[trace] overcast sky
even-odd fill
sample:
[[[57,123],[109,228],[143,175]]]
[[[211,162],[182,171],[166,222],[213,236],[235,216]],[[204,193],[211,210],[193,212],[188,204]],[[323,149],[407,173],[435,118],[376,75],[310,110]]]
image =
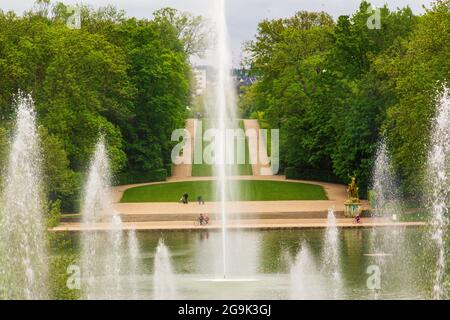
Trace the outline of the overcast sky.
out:
[[[298,10],[321,11],[326,11],[336,18],[340,15],[351,14],[357,10],[360,0],[226,0],[227,6],[227,19],[234,59],[238,60],[243,42],[252,39],[255,35],[258,22],[266,18],[278,18],[291,16]],[[151,18],[152,12],[163,7],[172,7],[182,11],[188,11],[195,14],[209,17],[212,10],[211,6],[212,0],[82,0],[61,0],[68,5],[82,2],[97,7],[112,4],[126,11],[128,16],[134,16],[140,18]],[[376,6],[381,6],[387,3],[391,9],[408,5],[417,13],[423,12],[423,5],[428,6],[433,0],[372,0],[371,3]],[[20,13],[33,7],[34,0],[0,0],[0,8],[5,11],[12,10]]]

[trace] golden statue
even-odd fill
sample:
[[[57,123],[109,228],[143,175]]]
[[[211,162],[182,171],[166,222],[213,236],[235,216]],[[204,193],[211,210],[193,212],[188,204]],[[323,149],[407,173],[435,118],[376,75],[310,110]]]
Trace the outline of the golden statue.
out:
[[[358,193],[359,189],[356,183],[356,177],[352,176],[354,177],[351,177],[351,182],[348,186],[347,190],[348,194],[348,200],[349,200],[354,203],[358,203],[359,201],[359,197]]]
[[[344,202],[345,208],[345,217],[350,218],[354,218],[360,216],[360,215],[362,211],[358,193],[359,189],[356,183],[356,178],[354,175],[352,178],[351,176],[351,181],[348,185],[347,191],[348,193],[348,199]]]

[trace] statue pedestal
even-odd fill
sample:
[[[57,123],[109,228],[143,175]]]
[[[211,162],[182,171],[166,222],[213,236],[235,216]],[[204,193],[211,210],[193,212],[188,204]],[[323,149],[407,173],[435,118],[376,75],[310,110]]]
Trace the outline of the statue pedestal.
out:
[[[360,202],[347,202],[343,205],[345,205],[345,211],[344,213],[346,218],[355,218],[361,211],[361,206]]]

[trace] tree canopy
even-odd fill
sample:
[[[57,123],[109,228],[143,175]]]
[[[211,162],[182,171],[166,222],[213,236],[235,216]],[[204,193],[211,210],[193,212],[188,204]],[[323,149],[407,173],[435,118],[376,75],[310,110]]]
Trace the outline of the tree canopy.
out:
[[[302,174],[309,171],[316,173],[317,178],[327,177],[331,180],[346,181],[349,175],[355,174],[366,189],[369,183],[375,151],[381,136],[387,136],[395,163],[403,179],[405,190],[414,194],[426,156],[426,146],[437,93],[449,80],[450,56],[449,37],[449,0],[435,2],[422,16],[414,15],[409,7],[392,11],[386,6],[379,9],[380,28],[368,28],[368,22],[374,12],[370,4],[363,0],[358,11],[350,16],[340,16],[335,23],[326,13],[298,12],[292,18],[261,21],[256,38],[247,47],[251,71],[259,77],[259,81],[246,90],[241,102],[244,113],[267,120],[272,128],[279,128],[281,132],[281,165]]]
[[[153,170],[167,169],[170,165],[171,131],[183,127],[190,98],[190,73],[189,56],[201,52],[202,19],[169,9],[155,13],[154,20],[143,20],[126,17],[124,12],[111,6],[95,9],[85,5],[77,6],[82,18],[80,28],[71,28],[67,23],[74,10],[62,3],[51,5],[49,1],[38,1],[33,9],[20,16],[11,12],[0,12],[0,140],[6,140],[14,117],[13,96],[20,90],[31,93],[35,101],[45,156],[45,170],[51,198],[63,198],[63,205],[69,210],[73,207],[80,184],[97,139],[102,135],[106,137],[113,170],[120,176],[150,175]],[[0,156],[4,154],[6,146],[1,145]]]

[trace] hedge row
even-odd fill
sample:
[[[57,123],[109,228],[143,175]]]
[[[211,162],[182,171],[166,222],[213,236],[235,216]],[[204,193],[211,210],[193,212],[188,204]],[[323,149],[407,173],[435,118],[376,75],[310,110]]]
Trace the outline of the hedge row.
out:
[[[168,176],[168,169],[156,169],[156,170],[145,172],[141,172],[137,173],[133,172],[121,173],[117,175],[116,179],[116,185],[121,185],[141,183],[152,182],[157,182],[166,181]]]
[[[328,171],[319,169],[287,167],[285,170],[285,175],[287,179],[299,179],[304,180],[319,181],[335,183],[343,183],[343,181],[337,177],[332,173]]]

